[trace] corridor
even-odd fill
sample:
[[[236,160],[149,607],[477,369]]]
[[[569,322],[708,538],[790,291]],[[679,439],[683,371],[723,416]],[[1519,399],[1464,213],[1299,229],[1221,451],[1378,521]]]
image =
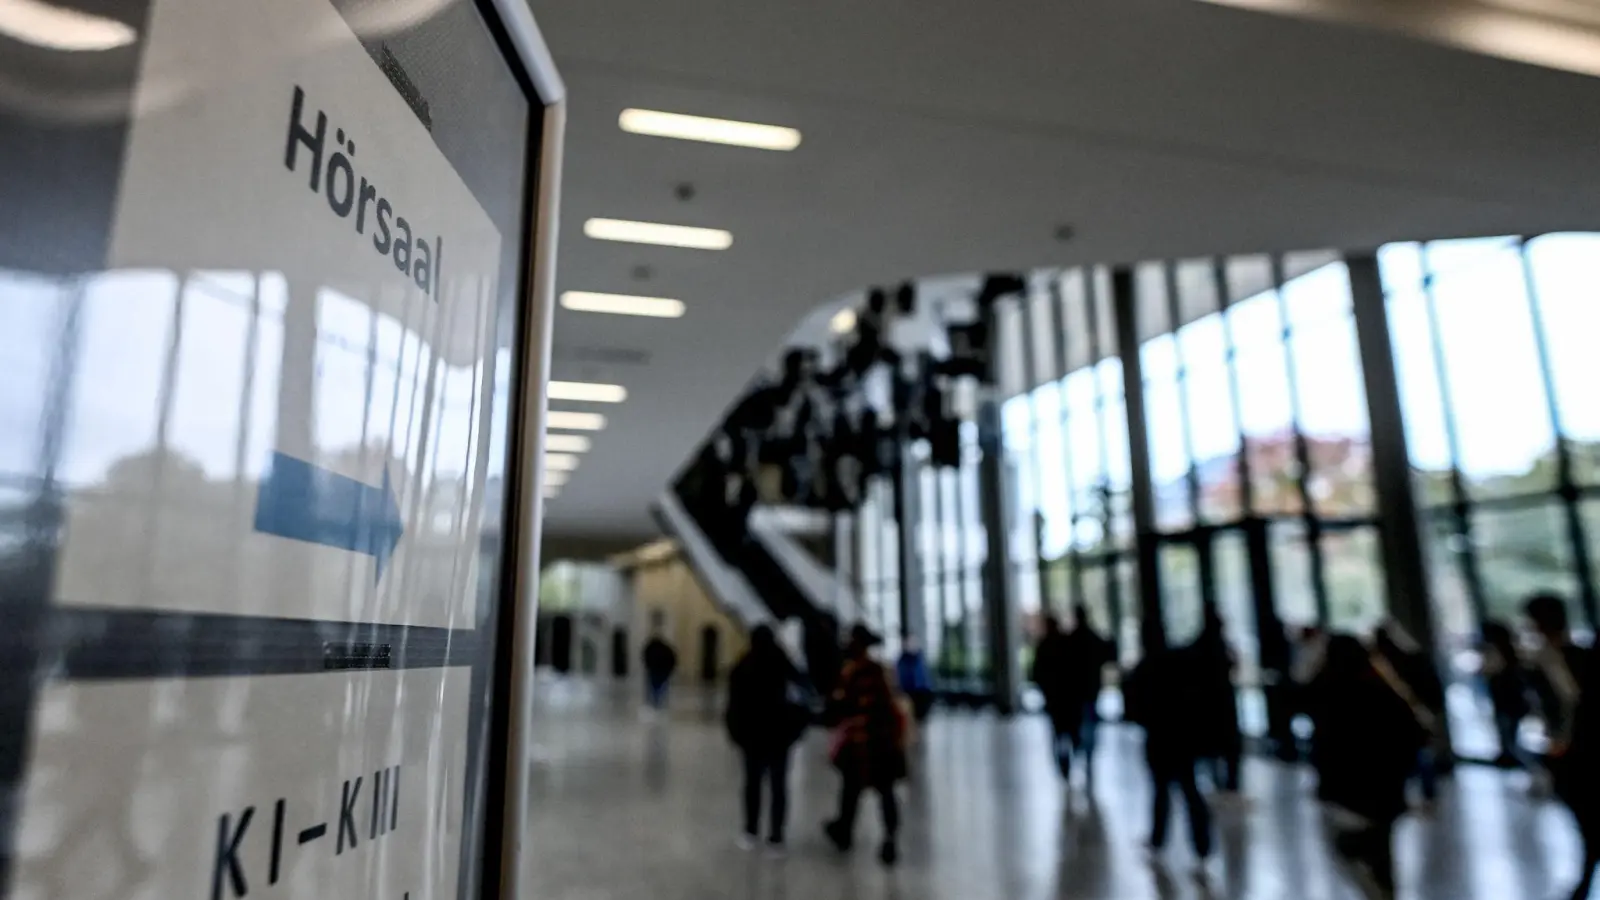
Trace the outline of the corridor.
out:
[[[1325,852],[1309,774],[1259,759],[1246,764],[1248,806],[1219,812],[1219,850],[1207,885],[1196,884],[1180,822],[1158,864],[1152,865],[1141,846],[1147,835],[1149,790],[1140,763],[1140,735],[1129,727],[1106,728],[1093,791],[1063,791],[1049,761],[1043,719],[1025,716],[1007,722],[988,713],[938,712],[921,735],[912,778],[902,789],[906,817],[902,863],[886,871],[875,860],[876,809],[867,804],[855,856],[841,859],[824,841],[818,826],[832,811],[834,782],[820,731],[799,750],[793,771],[789,853],[779,860],[736,848],[738,764],[720,729],[719,699],[680,693],[669,716],[651,720],[615,688],[567,681],[542,685],[533,771],[533,895],[541,900],[713,900],[726,897],[783,900],[987,900],[1133,900],[1183,898],[1343,900],[1358,896],[1340,881]],[[1417,900],[1547,900],[1577,877],[1577,842],[1564,811],[1554,804],[1529,802],[1521,777],[1469,766],[1448,782],[1434,817],[1403,819],[1398,836],[1402,897]]]

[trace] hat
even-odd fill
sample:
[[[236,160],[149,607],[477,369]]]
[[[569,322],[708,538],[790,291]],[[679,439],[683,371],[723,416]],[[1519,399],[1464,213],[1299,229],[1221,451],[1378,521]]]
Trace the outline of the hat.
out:
[[[883,639],[872,631],[865,624],[855,624],[850,631],[849,645],[864,648],[875,646],[881,643]]]

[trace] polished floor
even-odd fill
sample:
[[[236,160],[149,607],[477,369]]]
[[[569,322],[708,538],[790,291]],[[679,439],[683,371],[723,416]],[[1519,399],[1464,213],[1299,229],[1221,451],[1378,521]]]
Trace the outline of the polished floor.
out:
[[[1149,828],[1149,788],[1142,769],[1138,732],[1117,726],[1106,730],[1093,788],[1064,788],[1050,765],[1044,721],[1032,716],[1007,721],[985,713],[937,712],[920,737],[913,778],[901,789],[906,818],[901,866],[886,871],[869,851],[843,858],[826,845],[818,826],[833,811],[835,780],[824,759],[825,737],[816,734],[799,752],[792,777],[791,844],[787,858],[772,859],[736,848],[739,766],[721,731],[716,698],[679,694],[669,715],[649,719],[616,687],[552,680],[542,689],[533,770],[534,897],[543,900],[719,900],[726,897],[780,900],[1045,900],[1145,900],[1149,898],[1235,898],[1239,900],[1341,900],[1358,897],[1328,860],[1308,773],[1259,759],[1246,764],[1248,806],[1219,814],[1219,851],[1204,882],[1195,879],[1183,821],[1175,821],[1167,852],[1153,863],[1140,848]],[[1523,777],[1469,766],[1448,781],[1434,814],[1404,819],[1397,838],[1402,897],[1414,900],[1554,900],[1577,876],[1578,847],[1568,816],[1555,804],[1529,801]],[[864,803],[860,846],[875,847],[876,807]]]

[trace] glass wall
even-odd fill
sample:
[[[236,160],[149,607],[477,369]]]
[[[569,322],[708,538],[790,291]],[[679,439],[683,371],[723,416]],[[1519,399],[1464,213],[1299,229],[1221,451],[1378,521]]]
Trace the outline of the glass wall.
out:
[[[1600,269],[1600,234],[1552,234],[1530,239],[1507,237],[1388,245],[1379,254],[1432,595],[1443,647],[1458,683],[1451,688],[1452,718],[1462,752],[1492,755],[1499,749],[1486,723],[1487,703],[1470,688],[1479,661],[1474,649],[1480,624],[1488,619],[1514,625],[1527,595],[1546,590],[1566,599],[1577,631],[1591,634],[1595,626],[1593,559],[1600,519],[1595,516],[1600,453],[1600,407],[1591,396],[1600,368],[1591,343],[1600,330],[1600,309],[1593,292]]]

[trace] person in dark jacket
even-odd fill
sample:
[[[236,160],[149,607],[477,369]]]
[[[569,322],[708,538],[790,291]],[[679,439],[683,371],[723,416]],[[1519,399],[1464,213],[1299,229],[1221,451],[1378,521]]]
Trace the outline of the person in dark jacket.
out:
[[[851,849],[860,797],[869,787],[880,796],[885,838],[880,848],[880,860],[886,865],[894,865],[898,858],[899,809],[894,787],[907,773],[905,746],[907,722],[895,696],[888,671],[869,657],[870,648],[880,641],[865,625],[854,626],[845,654],[846,660],[828,707],[828,718],[836,724],[833,739],[832,760],[842,777],[839,815],[825,826],[825,834],[842,853]]]
[[[787,788],[790,751],[805,729],[810,712],[791,698],[791,692],[801,686],[801,675],[778,643],[771,627],[762,624],[752,631],[750,649],[730,672],[725,722],[730,739],[741,750],[744,770],[744,829],[740,845],[753,848],[760,836],[763,783],[770,785],[771,801],[769,826],[766,837],[769,848],[777,852],[784,847],[788,792]]]
[[[1502,768],[1530,768],[1519,740],[1520,724],[1531,712],[1528,680],[1522,665],[1511,628],[1502,622],[1490,620],[1483,623],[1481,630],[1482,639],[1481,650],[1484,685],[1492,706],[1501,750],[1495,764]]]
[[[1313,721],[1311,763],[1318,775],[1318,798],[1324,803],[1336,853],[1349,866],[1356,882],[1372,900],[1391,900],[1395,892],[1392,840],[1395,823],[1407,810],[1406,786],[1428,733],[1404,695],[1406,689],[1382,655],[1371,653],[1356,637],[1340,634],[1329,638],[1322,667],[1303,689],[1304,708]]]
[[[1531,679],[1550,741],[1546,762],[1556,796],[1569,808],[1577,824],[1584,847],[1583,875],[1572,896],[1572,900],[1588,899],[1600,860],[1600,696],[1596,692],[1600,677],[1591,652],[1572,643],[1566,603],[1554,594],[1539,594],[1529,598],[1523,609],[1540,637],[1540,645],[1532,660]]]
[[[1126,718],[1143,727],[1146,733],[1146,759],[1154,789],[1151,836],[1148,844],[1153,852],[1164,848],[1171,811],[1171,791],[1178,788],[1186,803],[1193,846],[1198,859],[1197,870],[1202,873],[1212,851],[1211,810],[1196,781],[1196,764],[1203,750],[1205,700],[1203,680],[1198,676],[1204,666],[1194,645],[1152,653],[1129,675],[1124,684]]]
[[[1204,626],[1193,646],[1203,707],[1201,713],[1200,756],[1212,766],[1214,788],[1231,796],[1240,791],[1243,746],[1234,677],[1237,666],[1237,656],[1227,639],[1223,621],[1215,609],[1207,608],[1204,615]]]
[[[1043,618],[1043,633],[1035,647],[1029,678],[1042,694],[1050,726],[1052,755],[1064,779],[1070,779],[1073,747],[1078,738],[1082,708],[1070,687],[1069,647],[1066,636],[1055,616],[1048,615]]]
[[[647,683],[647,702],[652,709],[660,710],[666,705],[668,685],[679,661],[675,651],[657,632],[646,644],[642,652],[642,661]]]
[[[1444,687],[1431,653],[1418,647],[1397,623],[1387,622],[1374,631],[1374,648],[1383,661],[1387,662],[1403,683],[1402,690],[1408,691],[1407,701],[1420,707],[1419,712],[1432,723],[1443,721],[1445,697]],[[1438,761],[1450,751],[1443,745],[1443,731],[1435,728],[1419,750],[1412,772],[1419,780],[1424,801],[1430,806],[1438,799]]]
[[[1045,620],[1046,633],[1036,651],[1032,678],[1044,696],[1052,730],[1052,748],[1064,779],[1069,778],[1074,756],[1082,756],[1087,779],[1093,779],[1093,760],[1099,721],[1098,702],[1103,685],[1105,667],[1116,660],[1115,645],[1095,631],[1090,623],[1087,608],[1080,605],[1075,608],[1073,629],[1063,634],[1053,618]]]

